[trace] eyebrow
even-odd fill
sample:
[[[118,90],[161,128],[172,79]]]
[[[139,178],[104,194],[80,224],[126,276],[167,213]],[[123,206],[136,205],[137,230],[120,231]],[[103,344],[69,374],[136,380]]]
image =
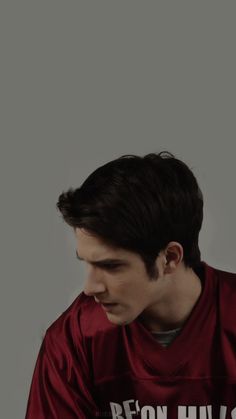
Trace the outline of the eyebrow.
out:
[[[127,261],[123,259],[107,258],[102,260],[96,261],[90,261],[92,262],[87,261],[93,265],[97,266],[101,266],[111,264],[117,264],[128,265],[128,263]],[[84,259],[80,257],[76,249],[76,256],[80,261],[84,261]]]

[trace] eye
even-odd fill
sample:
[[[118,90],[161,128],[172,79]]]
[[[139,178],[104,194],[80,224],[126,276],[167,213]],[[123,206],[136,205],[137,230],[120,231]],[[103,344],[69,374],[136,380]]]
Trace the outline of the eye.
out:
[[[110,271],[118,270],[120,267],[120,265],[118,264],[105,264],[101,266],[103,269]]]

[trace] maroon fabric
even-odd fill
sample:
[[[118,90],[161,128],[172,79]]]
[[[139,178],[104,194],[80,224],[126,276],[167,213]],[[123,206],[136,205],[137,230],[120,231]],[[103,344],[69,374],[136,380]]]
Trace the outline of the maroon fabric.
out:
[[[32,381],[28,403],[26,419],[88,419],[111,417],[117,419],[131,418],[154,419],[236,419],[236,274],[221,271],[201,262],[201,271],[203,290],[199,300],[182,330],[169,347],[162,347],[155,338],[137,319],[129,325],[117,326],[110,323],[103,310],[93,299],[81,293],[72,304],[47,330],[38,357]]]

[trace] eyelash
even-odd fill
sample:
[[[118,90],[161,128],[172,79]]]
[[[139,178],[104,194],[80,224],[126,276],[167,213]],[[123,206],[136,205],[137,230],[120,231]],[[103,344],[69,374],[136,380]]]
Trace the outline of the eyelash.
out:
[[[106,270],[115,270],[119,268],[121,266],[119,265],[105,265],[100,267]]]
[[[98,266],[102,269],[109,270],[107,271],[117,270],[122,266],[118,264],[117,265],[113,264],[106,264],[104,265],[103,265]],[[82,262],[84,262],[83,260]]]

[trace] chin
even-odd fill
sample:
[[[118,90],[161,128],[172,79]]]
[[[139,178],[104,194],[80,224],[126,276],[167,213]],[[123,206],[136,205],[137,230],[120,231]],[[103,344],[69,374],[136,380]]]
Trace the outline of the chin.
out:
[[[135,319],[124,319],[111,315],[107,314],[107,317],[110,322],[116,325],[122,326],[125,325],[129,324]]]

